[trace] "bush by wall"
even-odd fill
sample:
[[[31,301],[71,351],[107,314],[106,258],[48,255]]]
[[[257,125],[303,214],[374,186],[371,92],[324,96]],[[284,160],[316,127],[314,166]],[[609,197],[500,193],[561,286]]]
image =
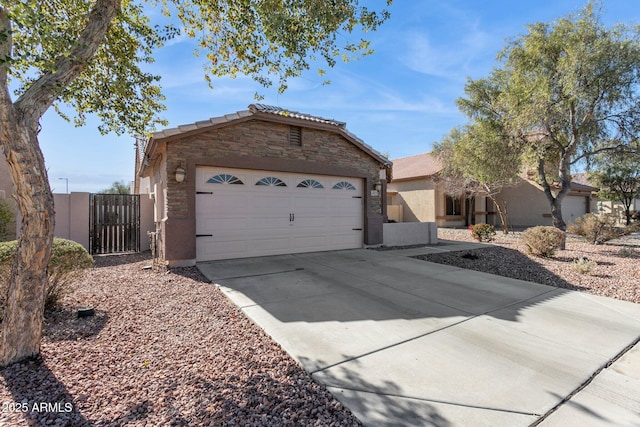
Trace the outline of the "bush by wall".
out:
[[[555,253],[562,245],[565,239],[565,233],[557,228],[549,226],[538,226],[526,229],[522,235],[523,241],[525,244],[529,253],[537,256],[546,257],[552,257]]]
[[[53,244],[51,258],[48,265],[48,285],[46,290],[45,305],[47,309],[56,305],[61,297],[71,291],[71,284],[79,272],[93,265],[93,259],[83,246],[78,243],[66,239],[55,238]],[[12,265],[18,242],[14,241],[0,243],[0,320],[5,303]]]

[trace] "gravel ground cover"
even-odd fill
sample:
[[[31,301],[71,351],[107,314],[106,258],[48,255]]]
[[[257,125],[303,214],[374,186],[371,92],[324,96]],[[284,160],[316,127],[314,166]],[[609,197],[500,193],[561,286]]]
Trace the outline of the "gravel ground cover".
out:
[[[451,265],[529,281],[611,297],[640,304],[640,235],[636,234],[601,245],[592,245],[578,237],[568,236],[565,250],[558,251],[553,258],[544,258],[527,255],[525,246],[521,240],[521,232],[516,232],[504,235],[499,231],[494,241],[485,248],[459,252],[451,252],[420,256],[419,258],[427,261]],[[439,239],[475,242],[467,229],[441,229],[437,230]],[[574,261],[583,257],[598,264],[588,273],[575,272]]]
[[[213,426],[360,425],[359,421],[324,388],[316,383],[271,339],[249,320],[194,268],[175,269],[168,272],[143,268],[151,264],[147,254],[96,258],[96,266],[82,275],[73,294],[64,298],[62,308],[46,314],[41,359],[13,365],[0,371],[0,426],[86,426]],[[94,317],[76,318],[77,307],[92,305],[96,312]]]

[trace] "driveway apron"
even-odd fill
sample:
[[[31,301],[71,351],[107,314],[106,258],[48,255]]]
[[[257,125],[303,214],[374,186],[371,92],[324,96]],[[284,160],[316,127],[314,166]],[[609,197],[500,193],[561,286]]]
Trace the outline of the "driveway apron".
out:
[[[414,259],[408,256],[442,250],[436,247],[401,251],[350,250],[198,263],[199,269],[310,373],[366,425],[477,426],[572,425],[578,419],[581,425],[640,425],[640,347],[640,305]]]

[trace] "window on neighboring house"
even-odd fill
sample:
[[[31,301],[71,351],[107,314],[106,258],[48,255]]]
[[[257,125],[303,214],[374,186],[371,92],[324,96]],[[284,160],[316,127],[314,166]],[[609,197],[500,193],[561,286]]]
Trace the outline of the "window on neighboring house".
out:
[[[302,128],[297,126],[290,126],[289,129],[289,141],[290,145],[297,146],[302,146]]]
[[[446,208],[446,216],[458,216],[462,215],[461,205],[462,207],[461,197],[457,197],[446,195],[446,202],[445,200]]]

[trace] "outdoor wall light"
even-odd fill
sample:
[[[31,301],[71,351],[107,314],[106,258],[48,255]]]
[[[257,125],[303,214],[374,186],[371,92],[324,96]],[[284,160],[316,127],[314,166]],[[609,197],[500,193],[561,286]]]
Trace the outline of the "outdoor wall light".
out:
[[[185,168],[179,167],[175,169],[175,178],[176,182],[181,183],[185,180],[186,174]]]
[[[379,192],[381,191],[382,187],[381,182],[379,181],[377,181],[374,186],[375,190]]]

